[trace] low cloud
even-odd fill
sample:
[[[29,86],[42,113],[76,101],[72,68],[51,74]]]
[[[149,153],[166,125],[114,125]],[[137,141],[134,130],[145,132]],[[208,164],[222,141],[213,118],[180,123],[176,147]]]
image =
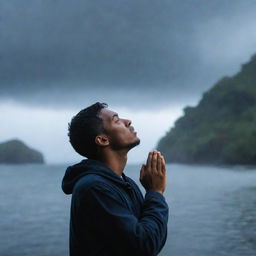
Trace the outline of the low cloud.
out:
[[[31,105],[37,105],[53,107],[74,107],[100,100],[126,106],[134,106],[142,108],[151,108],[157,105],[162,106],[197,102],[202,93],[222,76],[232,74],[239,69],[240,64],[247,61],[255,51],[256,38],[254,32],[255,22],[256,2],[239,0],[239,1],[224,0],[206,1],[202,0],[188,1],[123,0],[119,1],[91,0],[87,1],[77,0],[72,2],[65,0],[14,0],[12,1],[1,1],[0,6],[1,17],[0,24],[1,35],[0,76],[0,99],[11,99]]]

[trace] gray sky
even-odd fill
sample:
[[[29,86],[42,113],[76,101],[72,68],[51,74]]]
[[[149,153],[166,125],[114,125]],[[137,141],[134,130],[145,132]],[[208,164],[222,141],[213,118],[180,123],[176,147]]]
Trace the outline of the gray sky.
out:
[[[171,105],[195,103],[204,91],[224,75],[230,75],[239,70],[241,64],[248,61],[251,55],[256,52],[256,1],[250,0],[145,0],[74,0],[1,0],[0,5],[0,99],[12,99],[21,103],[39,105],[46,107],[70,108],[93,102],[97,100],[106,101],[116,105],[144,109]]]

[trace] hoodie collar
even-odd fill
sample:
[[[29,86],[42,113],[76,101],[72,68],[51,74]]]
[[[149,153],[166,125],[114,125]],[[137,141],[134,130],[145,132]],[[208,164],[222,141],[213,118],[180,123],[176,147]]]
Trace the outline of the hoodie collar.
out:
[[[126,176],[122,173],[122,178],[116,174],[113,170],[109,168],[102,162],[96,160],[88,159],[84,159],[79,163],[68,167],[63,178],[62,183],[62,190],[67,194],[72,194],[73,188],[77,181],[82,177],[89,174],[95,174],[103,177],[112,181],[112,182],[127,186],[127,181],[128,183]]]

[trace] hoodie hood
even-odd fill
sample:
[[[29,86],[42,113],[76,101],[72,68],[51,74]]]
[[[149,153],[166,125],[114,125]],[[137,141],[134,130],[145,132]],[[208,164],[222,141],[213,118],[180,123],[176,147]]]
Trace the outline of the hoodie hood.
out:
[[[63,178],[62,183],[62,190],[63,190],[65,194],[72,194],[73,189],[77,181],[84,176],[90,174],[95,174],[101,176],[114,182],[127,187],[129,184],[125,175],[123,173],[122,175],[123,179],[118,176],[114,171],[109,168],[103,163],[99,161],[90,159],[85,159],[87,160],[83,160],[79,163],[68,167]]]

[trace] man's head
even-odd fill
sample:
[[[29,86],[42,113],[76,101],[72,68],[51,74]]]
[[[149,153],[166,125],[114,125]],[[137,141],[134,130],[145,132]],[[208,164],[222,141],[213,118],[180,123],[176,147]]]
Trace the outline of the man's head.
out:
[[[127,150],[127,152],[132,148],[140,143],[139,139],[136,135],[136,133],[131,125],[131,121],[127,119],[123,119],[119,117],[117,113],[107,109],[107,104],[98,102],[82,110],[76,115],[74,116],[69,124],[69,133],[68,133],[71,144],[77,153],[88,158],[94,159],[98,159],[99,155],[98,154],[100,150],[104,148],[108,148],[114,150]]]

